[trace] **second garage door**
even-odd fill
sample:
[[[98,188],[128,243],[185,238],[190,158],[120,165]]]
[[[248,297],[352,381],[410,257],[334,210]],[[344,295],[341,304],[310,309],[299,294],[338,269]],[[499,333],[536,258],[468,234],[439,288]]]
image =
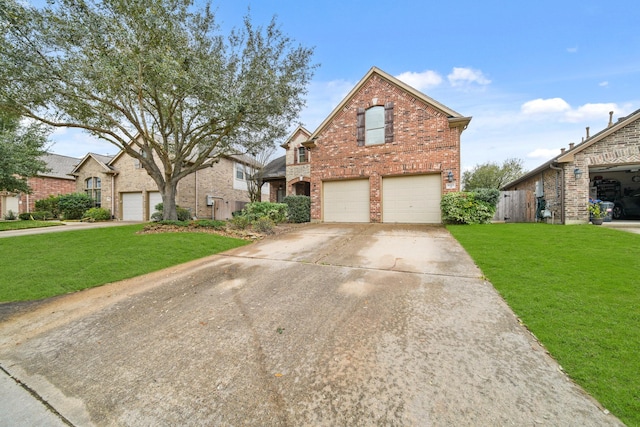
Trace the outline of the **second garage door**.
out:
[[[369,179],[360,179],[359,180],[337,181],[329,181],[323,183],[323,216],[325,222],[370,222]]]
[[[143,221],[143,204],[142,193],[122,193],[122,219],[126,221]]]
[[[388,223],[441,223],[440,203],[441,195],[441,175],[433,175],[424,175],[393,177],[384,177],[382,183],[382,202],[383,222]]]

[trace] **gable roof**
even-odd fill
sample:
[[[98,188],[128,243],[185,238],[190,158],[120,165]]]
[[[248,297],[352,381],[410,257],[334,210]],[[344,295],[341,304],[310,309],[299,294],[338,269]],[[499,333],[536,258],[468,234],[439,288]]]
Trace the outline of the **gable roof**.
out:
[[[639,119],[640,119],[640,108],[632,113],[625,117],[621,118],[615,123],[599,132],[577,145],[572,149],[562,154],[558,158],[557,162],[569,162],[573,160],[575,154],[587,148],[631,123]]]
[[[331,121],[350,101],[374,74],[388,81],[416,98],[421,100],[447,116],[452,127],[459,127],[466,128],[472,117],[466,117],[442,104],[430,97],[389,74],[374,66],[367,73],[354,87],[317,128],[309,138],[313,140]]]
[[[40,173],[37,176],[63,179],[74,180],[75,178],[70,175],[81,159],[78,158],[50,153],[46,153],[40,157],[46,164],[48,171]]]
[[[311,132],[309,131],[304,127],[300,125],[295,129],[287,139],[281,146],[282,148],[287,149],[289,148],[289,143],[293,141],[299,133],[301,133],[305,135],[308,140],[311,135]]]
[[[502,189],[514,186],[536,175],[545,170],[550,168],[550,166],[556,163],[567,163],[573,161],[575,154],[589,147],[608,136],[612,134],[636,120],[640,119],[640,108],[627,116],[619,119],[616,123],[611,125],[580,143],[574,146],[570,150],[562,152],[553,158],[517,179],[503,186]]]
[[[113,173],[116,171],[108,164],[116,157],[114,156],[102,155],[94,153],[87,153],[78,163],[69,174],[76,176],[78,175],[78,171],[87,160],[92,159],[95,161],[104,169],[105,173]]]

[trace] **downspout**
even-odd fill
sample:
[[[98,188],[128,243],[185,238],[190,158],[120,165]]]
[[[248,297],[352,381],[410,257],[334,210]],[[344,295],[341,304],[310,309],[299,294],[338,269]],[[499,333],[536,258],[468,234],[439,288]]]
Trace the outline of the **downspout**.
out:
[[[561,222],[564,226],[565,222],[565,204],[564,200],[565,186],[565,178],[564,169],[556,166],[552,163],[549,165],[551,169],[562,172],[561,173],[561,189],[560,193],[561,209]]]
[[[115,218],[115,174],[111,174],[111,208],[112,218]]]

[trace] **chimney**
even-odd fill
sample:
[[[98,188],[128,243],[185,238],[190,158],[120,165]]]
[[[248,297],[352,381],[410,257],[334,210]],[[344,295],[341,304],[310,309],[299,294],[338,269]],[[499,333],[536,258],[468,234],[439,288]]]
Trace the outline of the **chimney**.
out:
[[[588,125],[586,128],[586,139],[589,139],[589,134],[590,128]]]
[[[566,150],[564,147],[562,148],[561,149],[561,154],[564,154]]]
[[[572,142],[573,143],[569,143],[569,150],[572,150],[573,149],[575,144]]]
[[[608,127],[611,127],[613,124],[612,118],[614,113],[615,112],[611,111],[609,113],[609,118]]]

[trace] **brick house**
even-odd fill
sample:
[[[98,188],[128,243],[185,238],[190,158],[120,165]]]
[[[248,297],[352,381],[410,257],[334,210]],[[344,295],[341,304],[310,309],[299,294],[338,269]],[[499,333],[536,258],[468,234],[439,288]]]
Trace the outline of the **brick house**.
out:
[[[155,206],[163,200],[155,182],[144,169],[139,162],[122,151],[115,156],[103,156],[92,153],[87,154],[71,172],[76,178],[74,191],[85,192],[93,197],[97,206],[108,209],[116,219],[134,221],[148,220],[155,210]],[[196,172],[184,178],[179,182],[176,195],[176,204],[190,210],[193,216],[200,218],[227,219],[231,218],[232,212],[242,209],[249,200],[247,189],[247,179],[252,164],[249,158],[244,156],[224,156],[210,167]],[[264,190],[264,199],[269,197],[268,188]]]
[[[47,198],[52,195],[56,196],[75,192],[76,186],[74,177],[69,175],[77,164],[79,163],[80,159],[72,157],[49,153],[41,157],[45,162],[49,170],[34,177],[28,178],[28,183],[32,191],[30,194],[22,193],[0,193],[0,212],[2,219],[6,216],[10,210],[16,214],[35,211],[35,201]]]
[[[308,183],[311,200],[311,221],[340,222],[378,222],[441,223],[440,202],[442,194],[459,190],[460,174],[460,135],[472,119],[454,111],[374,66],[337,106],[305,142],[287,143],[287,194],[293,193],[299,183]],[[304,165],[300,160],[300,154],[305,154]],[[290,167],[296,167],[295,172],[289,173]]]
[[[579,144],[569,144],[568,149],[563,148],[559,155],[504,187],[504,191],[519,190],[526,190],[534,192],[539,201],[538,206],[545,206],[545,215],[538,208],[538,216],[547,220],[568,224],[588,223],[589,219],[588,208],[588,199],[592,198],[615,203],[614,218],[620,218],[633,212],[625,212],[623,203],[636,193],[640,199],[640,109],[629,115],[613,122],[613,112],[609,113],[609,125],[601,131],[591,136],[588,127],[585,139]]]

